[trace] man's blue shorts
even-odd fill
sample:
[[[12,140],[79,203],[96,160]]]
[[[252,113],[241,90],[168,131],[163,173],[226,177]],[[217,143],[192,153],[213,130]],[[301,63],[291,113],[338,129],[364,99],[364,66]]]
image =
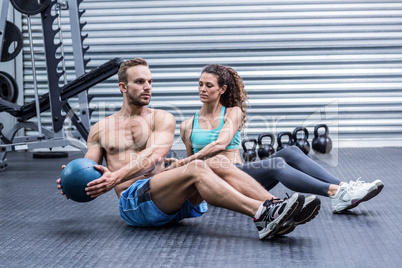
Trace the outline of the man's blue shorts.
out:
[[[183,219],[202,216],[208,209],[206,201],[204,201],[196,207],[187,200],[180,209],[179,211],[172,215],[168,215],[159,210],[152,201],[149,192],[150,186],[149,182],[151,178],[139,180],[134,183],[125,191],[121,195],[119,201],[119,209],[121,217],[130,225],[143,227],[148,226],[158,226],[170,223],[178,222]]]

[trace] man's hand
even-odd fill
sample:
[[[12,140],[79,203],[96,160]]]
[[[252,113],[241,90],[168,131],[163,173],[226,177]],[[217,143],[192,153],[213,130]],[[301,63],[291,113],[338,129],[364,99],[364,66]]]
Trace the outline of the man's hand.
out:
[[[95,165],[94,167],[98,170],[102,172],[103,175],[100,178],[90,182],[87,184],[87,188],[85,188],[86,193],[92,198],[95,198],[113,189],[116,184],[117,178],[113,173],[109,171],[109,169],[101,165]]]
[[[59,180],[58,178],[56,182],[57,184],[57,188],[62,191],[60,191],[62,195],[64,195],[66,199],[69,199],[65,194],[62,189],[61,184],[61,178],[59,178]],[[66,165],[62,165],[62,170],[64,169]]]

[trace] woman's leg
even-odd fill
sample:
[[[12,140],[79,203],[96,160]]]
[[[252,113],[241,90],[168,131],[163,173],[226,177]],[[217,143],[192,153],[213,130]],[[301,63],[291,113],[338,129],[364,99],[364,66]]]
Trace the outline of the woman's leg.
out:
[[[357,180],[346,183],[336,178],[326,170],[314,161],[308,157],[296,146],[292,146],[284,149],[278,152],[274,155],[282,157],[289,165],[315,178],[325,182],[331,183],[331,184],[328,190],[328,196],[335,196],[337,192],[340,188],[339,185],[344,185],[343,189],[350,189],[350,199],[360,202],[366,201],[372,198],[378,194],[383,189],[384,185],[380,179],[370,183]],[[342,196],[341,192],[336,196]]]
[[[217,155],[213,157],[206,160],[205,162],[213,172],[228,183],[234,188],[242,194],[254,199],[262,201],[273,199],[278,199],[268,192],[265,187],[264,187],[252,177],[247,174],[236,167],[227,157],[221,155]]]
[[[342,181],[335,177],[313,160],[307,156],[296,146],[292,146],[281,150],[270,157],[279,157],[283,158],[286,162],[288,164],[294,168],[303,172],[321,181],[336,185],[339,185]]]
[[[294,191],[315,194],[323,196],[328,196],[329,190],[331,185],[330,183],[321,181],[288,165],[285,160],[279,157],[272,157],[259,161],[252,162],[242,165],[238,165],[239,168],[259,182],[262,186],[268,190],[272,189],[279,181],[288,188]]]

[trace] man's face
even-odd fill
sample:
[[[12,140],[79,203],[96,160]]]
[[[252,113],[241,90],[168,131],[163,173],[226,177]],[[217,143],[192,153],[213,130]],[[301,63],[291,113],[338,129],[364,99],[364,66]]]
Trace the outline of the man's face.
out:
[[[148,67],[141,65],[131,67],[127,69],[127,84],[120,82],[119,85],[122,92],[126,94],[131,105],[140,106],[144,106],[148,105],[151,99],[152,81],[152,75]]]

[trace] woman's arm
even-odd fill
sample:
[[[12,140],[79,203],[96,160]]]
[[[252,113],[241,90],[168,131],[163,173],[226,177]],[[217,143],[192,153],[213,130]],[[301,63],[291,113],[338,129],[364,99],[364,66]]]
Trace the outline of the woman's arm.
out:
[[[193,125],[194,115],[193,117],[183,122],[182,123],[180,127],[180,132],[181,138],[185,146],[187,154],[187,156],[191,156],[193,153],[192,145],[191,140],[192,127]]]

